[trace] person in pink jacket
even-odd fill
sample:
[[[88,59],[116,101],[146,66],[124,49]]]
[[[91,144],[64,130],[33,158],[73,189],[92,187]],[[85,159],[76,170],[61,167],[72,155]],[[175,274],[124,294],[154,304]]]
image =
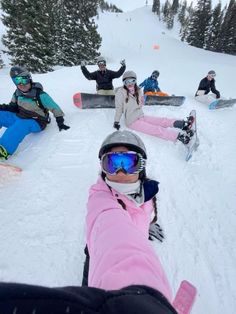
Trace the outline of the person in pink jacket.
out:
[[[113,132],[103,142],[99,152],[99,158],[101,162],[101,174],[96,183],[90,188],[87,206],[86,229],[86,237],[89,259],[88,286],[108,290],[117,290],[128,286],[139,285],[147,286],[156,289],[171,303],[172,297],[171,290],[163,268],[149,240],[150,234],[160,238],[160,229],[153,228],[157,219],[156,195],[158,191],[158,182],[147,178],[145,168],[147,155],[145,146],[141,139],[132,132],[126,130]]]
[[[184,144],[188,144],[192,135],[193,135],[190,129],[192,124],[192,117],[190,117],[185,120],[180,120],[160,117],[156,117],[145,115],[142,109],[143,101],[143,97],[140,89],[137,85],[137,77],[135,72],[131,71],[126,71],[123,75],[122,79],[124,84],[122,87],[118,88],[115,94],[115,105],[116,109],[113,127],[119,130],[120,128],[120,121],[122,114],[124,114],[125,124],[128,128],[161,138],[167,140],[174,142],[178,140]],[[177,131],[172,128],[178,128],[182,130],[181,132]]]

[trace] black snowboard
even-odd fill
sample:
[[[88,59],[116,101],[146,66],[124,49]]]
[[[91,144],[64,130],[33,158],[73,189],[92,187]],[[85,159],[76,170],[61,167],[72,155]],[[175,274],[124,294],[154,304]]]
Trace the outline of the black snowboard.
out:
[[[76,93],[73,97],[73,99],[74,105],[81,109],[87,109],[106,108],[115,108],[115,100],[114,102],[115,96],[113,95],[103,95],[84,93]]]
[[[180,106],[184,103],[185,99],[185,97],[183,96],[163,96],[151,95],[147,95],[145,96],[144,97],[145,101],[145,105],[156,105],[173,106]]]

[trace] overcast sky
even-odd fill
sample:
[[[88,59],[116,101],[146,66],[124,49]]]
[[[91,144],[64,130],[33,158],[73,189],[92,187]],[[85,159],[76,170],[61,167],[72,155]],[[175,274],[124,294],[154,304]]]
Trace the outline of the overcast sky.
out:
[[[153,4],[153,0],[109,0],[106,2],[111,3],[116,5],[116,6],[124,11],[127,11],[142,7],[143,5],[144,7],[147,1],[148,6]],[[222,6],[223,6],[227,3],[229,3],[229,0],[221,0]],[[217,0],[212,0],[212,2],[213,8],[219,1]],[[193,0],[193,3],[197,3],[197,0]],[[161,3],[164,3],[165,1],[166,0],[161,0]],[[187,2],[191,3],[192,0],[187,0]]]

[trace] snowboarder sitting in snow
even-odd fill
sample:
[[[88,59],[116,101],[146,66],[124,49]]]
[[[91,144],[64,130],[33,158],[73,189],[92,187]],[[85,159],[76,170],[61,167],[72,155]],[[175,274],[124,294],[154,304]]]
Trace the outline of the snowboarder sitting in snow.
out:
[[[221,98],[220,97],[220,92],[216,89],[215,84],[215,79],[214,79],[216,75],[215,71],[212,70],[208,72],[207,76],[200,81],[198,89],[195,95],[195,99],[200,102],[208,105],[217,99]],[[213,94],[209,94],[210,90]]]
[[[153,95],[164,96],[168,96],[168,94],[160,90],[159,85],[157,79],[158,78],[160,74],[159,71],[156,70],[152,72],[151,76],[146,79],[140,84],[139,85],[140,88],[144,87],[144,94],[147,95]]]
[[[38,314],[53,313],[57,314],[64,313],[76,314],[80,313],[101,314],[126,314],[130,313],[141,314],[151,314],[155,313],[170,314],[178,314],[172,305],[172,293],[164,271],[158,258],[148,240],[149,228],[153,211],[155,214],[156,204],[155,196],[158,191],[158,181],[146,179],[145,162],[147,158],[146,149],[141,139],[131,131],[116,131],[108,136],[104,141],[99,152],[101,163],[102,172],[96,184],[91,187],[87,206],[86,231],[86,238],[90,257],[88,286],[78,287],[49,288],[9,283],[0,283],[0,313],[11,314],[13,309],[17,309],[17,314],[34,312]]]
[[[10,104],[4,104],[0,105],[0,127],[6,127],[7,129],[0,139],[0,159],[6,159],[15,152],[18,146],[27,134],[39,132],[45,129],[48,123],[50,123],[49,111],[51,111],[56,119],[60,131],[69,129],[69,126],[64,124],[64,113],[60,108],[46,92],[44,92],[41,84],[33,82],[31,75],[28,70],[18,66],[13,66],[10,71],[10,75],[14,84],[15,84],[17,88],[12,97]]]
[[[123,74],[126,68],[125,61],[126,60],[121,60],[121,66],[119,70],[117,71],[112,71],[107,69],[106,66],[106,60],[101,55],[97,60],[97,64],[99,68],[99,70],[92,72],[87,71],[85,60],[81,62],[81,68],[82,72],[87,79],[90,80],[96,80],[96,84],[97,94],[104,95],[114,95],[114,88],[112,82],[113,79],[118,78]]]
[[[136,73],[132,71],[126,71],[123,76],[123,87],[118,88],[116,92],[115,99],[115,103],[116,109],[114,122],[113,127],[119,130],[120,126],[120,121],[122,114],[124,114],[126,126],[131,129],[162,138],[162,139],[169,140],[175,142],[178,140],[184,144],[188,144],[193,134],[190,129],[192,122],[189,118],[185,120],[181,120],[158,117],[154,117],[145,115],[142,109],[143,97],[141,93],[141,89],[136,85],[137,78]],[[169,128],[176,128],[183,129],[181,133]]]
[[[156,223],[157,217],[156,195],[158,191],[158,182],[147,178],[146,173],[146,164],[147,154],[145,146],[141,139],[134,132],[126,131],[117,131],[107,136],[103,142],[98,154],[101,164],[101,174],[96,183],[90,189],[87,207],[86,230],[87,256],[84,271],[83,285],[86,285],[106,290],[115,290],[134,285],[144,285],[156,289],[171,302],[171,289],[160,262],[148,240],[149,238],[163,241],[163,235],[160,228]]]

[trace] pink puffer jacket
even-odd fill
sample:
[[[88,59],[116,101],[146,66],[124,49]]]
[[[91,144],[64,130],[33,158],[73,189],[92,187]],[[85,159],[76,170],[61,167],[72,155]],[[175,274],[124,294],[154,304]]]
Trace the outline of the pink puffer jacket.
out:
[[[89,286],[110,290],[119,289],[131,285],[146,285],[157,289],[171,301],[171,291],[163,269],[158,258],[155,253],[150,241],[148,239],[148,230],[151,219],[152,205],[152,201],[148,201],[139,208],[129,199],[113,190],[111,191],[103,180],[99,178],[96,184],[91,187],[87,206],[88,210],[86,221],[87,223],[87,243],[90,256],[89,273]],[[125,211],[116,199],[122,200],[127,207]]]

